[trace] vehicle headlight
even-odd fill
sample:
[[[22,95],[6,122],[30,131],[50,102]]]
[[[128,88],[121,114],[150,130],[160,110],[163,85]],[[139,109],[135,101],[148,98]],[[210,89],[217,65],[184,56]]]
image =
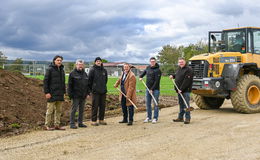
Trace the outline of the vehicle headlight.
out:
[[[221,84],[219,83],[221,82],[217,81],[216,80],[215,85],[218,89],[219,88]]]

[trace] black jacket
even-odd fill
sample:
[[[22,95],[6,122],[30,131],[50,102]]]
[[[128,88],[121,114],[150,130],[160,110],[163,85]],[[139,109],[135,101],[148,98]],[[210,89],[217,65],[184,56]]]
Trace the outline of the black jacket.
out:
[[[80,70],[75,69],[70,73],[68,83],[68,94],[70,98],[80,98],[85,99],[87,95],[89,95],[88,81],[88,77],[85,71],[84,70],[80,71]]]
[[[60,101],[64,101],[64,94],[66,93],[65,84],[65,73],[63,69],[64,67],[62,64],[58,69],[58,67],[52,64],[51,64],[47,70],[44,78],[44,92],[45,94],[50,93],[52,98],[48,99],[48,102]]]
[[[192,88],[193,78],[193,72],[191,68],[187,66],[182,67],[184,68],[179,67],[176,72],[173,76],[175,78],[175,82],[179,89],[183,92],[191,92]]]
[[[142,78],[146,75],[147,76],[146,83],[146,84],[149,89],[154,91],[155,90],[160,90],[160,85],[161,73],[161,69],[160,71],[159,66],[156,62],[155,66],[152,67],[150,66],[151,65],[147,66],[146,70],[138,77]]]
[[[88,76],[89,78],[89,87],[92,93],[97,94],[105,94],[107,91],[107,86],[106,86],[108,79],[108,77],[106,69],[104,69],[103,65],[99,66],[95,65],[91,68],[90,68]]]

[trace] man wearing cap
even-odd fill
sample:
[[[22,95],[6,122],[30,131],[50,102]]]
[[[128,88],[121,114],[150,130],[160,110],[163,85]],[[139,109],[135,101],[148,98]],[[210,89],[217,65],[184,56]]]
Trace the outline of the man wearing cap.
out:
[[[44,77],[44,90],[45,96],[47,100],[47,109],[45,123],[45,129],[49,131],[56,129],[57,130],[65,130],[65,128],[60,126],[60,121],[62,109],[62,103],[64,100],[64,95],[66,91],[65,88],[65,73],[63,69],[64,67],[62,64],[63,57],[58,55],[53,58],[53,62],[52,63],[46,71],[46,73]],[[53,124],[52,119],[53,115],[54,117],[54,127],[51,125]]]
[[[78,127],[84,128],[88,127],[84,124],[83,123],[83,119],[84,109],[87,96],[88,98],[89,93],[88,82],[88,78],[87,74],[84,69],[84,60],[82,60],[78,59],[76,62],[76,68],[70,73],[68,83],[68,94],[70,98],[71,100],[72,98],[72,103],[70,119],[70,128],[73,129],[77,129],[77,127],[75,124],[75,114],[78,108]]]
[[[92,115],[91,119],[92,121],[91,125],[95,126],[102,125],[106,125],[108,124],[104,121],[106,102],[105,104],[107,90],[107,86],[106,86],[108,79],[107,70],[103,67],[102,60],[100,57],[97,57],[94,62],[94,63],[93,67],[89,70],[89,76],[88,74],[89,80],[89,87],[91,91],[92,95]],[[97,113],[100,113],[98,114],[99,118],[99,123],[97,123]]]

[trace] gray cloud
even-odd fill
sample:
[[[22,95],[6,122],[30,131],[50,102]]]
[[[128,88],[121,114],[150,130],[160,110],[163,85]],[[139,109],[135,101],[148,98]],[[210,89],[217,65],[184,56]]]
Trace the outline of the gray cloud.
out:
[[[193,43],[206,38],[208,30],[221,30],[225,28],[231,28],[236,27],[238,23],[242,26],[260,26],[260,22],[255,15],[258,15],[260,6],[252,1],[248,2],[230,1],[209,1],[205,0],[199,1],[193,0],[189,1],[151,0],[138,1],[134,0],[116,1],[109,0],[85,1],[69,1],[47,0],[40,1],[32,0],[25,0],[23,1],[13,0],[1,2],[0,11],[0,37],[2,37],[0,43],[0,50],[3,50],[6,55],[11,58],[21,57],[25,59],[31,59],[48,60],[57,54],[62,54],[66,60],[74,60],[77,58],[83,58],[86,60],[93,60],[97,55],[113,61],[143,62],[150,56],[159,52],[161,46],[168,44],[173,44],[177,45]]]

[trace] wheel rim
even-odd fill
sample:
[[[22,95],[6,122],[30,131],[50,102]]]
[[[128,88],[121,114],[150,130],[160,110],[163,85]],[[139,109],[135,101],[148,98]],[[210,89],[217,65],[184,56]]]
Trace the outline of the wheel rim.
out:
[[[247,96],[248,98],[249,103],[251,103],[253,105],[258,104],[260,99],[260,92],[259,88],[255,85],[253,85],[249,87]]]

